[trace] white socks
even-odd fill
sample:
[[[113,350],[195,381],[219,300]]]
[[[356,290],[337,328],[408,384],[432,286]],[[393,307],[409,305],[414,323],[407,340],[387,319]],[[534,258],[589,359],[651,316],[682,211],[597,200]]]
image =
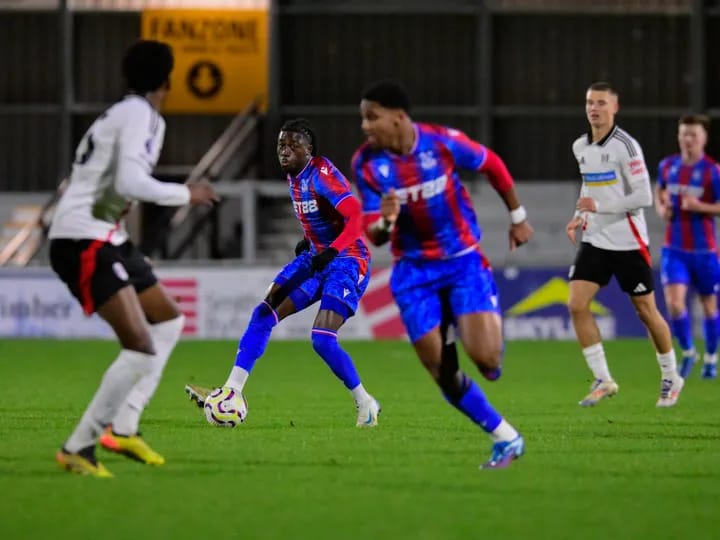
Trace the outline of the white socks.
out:
[[[242,394],[244,386],[249,376],[249,372],[243,368],[237,366],[233,366],[230,374],[224,386],[230,387],[237,392]]]
[[[519,435],[515,428],[511,425],[503,418],[500,424],[489,434],[494,442],[507,441],[511,441],[518,437]]]
[[[119,408],[137,382],[151,370],[153,356],[144,353],[123,349],[104,374],[99,387],[77,426],[63,447],[69,452],[76,453],[86,447],[95,445],[104,427],[112,422]]]
[[[711,354],[705,353],[704,356],[704,363],[714,365],[718,363],[718,355],[717,353]]]
[[[112,421],[114,433],[127,436],[134,435],[138,432],[140,416],[156,391],[166,364],[172,351],[176,345],[181,335],[185,320],[185,316],[181,315],[175,319],[155,324],[150,326],[150,332],[156,353],[152,358],[152,370],[146,375],[134,386]]]
[[[354,398],[356,403],[364,403],[373,399],[371,395],[366,391],[361,383],[350,391]]]
[[[666,353],[656,353],[658,363],[660,367],[663,379],[674,380],[680,376],[677,374],[676,355],[674,349],[672,349]]]
[[[603,346],[601,342],[600,342],[583,349],[583,354],[589,367],[593,373],[594,377],[603,381],[611,381],[613,380],[608,367]]]

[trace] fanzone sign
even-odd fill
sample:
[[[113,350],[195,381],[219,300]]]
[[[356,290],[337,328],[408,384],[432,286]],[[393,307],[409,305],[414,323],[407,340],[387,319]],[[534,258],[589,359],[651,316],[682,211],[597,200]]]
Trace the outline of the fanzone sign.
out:
[[[253,101],[259,98],[262,109],[266,106],[268,91],[268,10],[244,10],[160,9],[142,11],[142,38],[166,42],[172,47],[175,57],[175,66],[171,79],[171,89],[164,107],[166,113],[236,113],[241,111]]]

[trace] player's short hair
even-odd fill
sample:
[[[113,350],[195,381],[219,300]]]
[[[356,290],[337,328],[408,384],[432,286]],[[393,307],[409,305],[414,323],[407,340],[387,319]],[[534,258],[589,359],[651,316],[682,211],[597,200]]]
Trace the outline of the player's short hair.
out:
[[[588,90],[599,91],[607,92],[617,97],[619,93],[615,89],[609,82],[603,81],[596,81],[591,84],[588,88]]]
[[[362,99],[375,102],[384,107],[390,109],[401,109],[409,114],[411,106],[409,95],[402,84],[393,80],[382,80],[374,83],[367,88],[364,93]]]
[[[174,65],[174,59],[171,47],[163,42],[151,40],[139,40],[126,50],[122,63],[122,70],[128,89],[141,94],[157,90],[168,81]]]
[[[313,129],[309,121],[303,118],[296,118],[285,122],[281,127],[281,131],[299,133],[305,136],[308,140],[311,146],[312,146],[311,155],[316,156],[318,155],[318,149],[317,138]]]
[[[687,114],[681,116],[678,121],[678,126],[683,125],[700,125],[704,128],[706,132],[710,132],[709,131],[711,120],[707,115],[701,114]]]

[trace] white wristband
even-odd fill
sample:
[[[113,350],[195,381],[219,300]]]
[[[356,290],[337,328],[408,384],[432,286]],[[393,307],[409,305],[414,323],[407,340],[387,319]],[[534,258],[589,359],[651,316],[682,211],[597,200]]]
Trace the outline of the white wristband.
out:
[[[523,222],[527,219],[527,213],[524,207],[522,205],[510,211],[510,217],[512,225],[517,225]]]

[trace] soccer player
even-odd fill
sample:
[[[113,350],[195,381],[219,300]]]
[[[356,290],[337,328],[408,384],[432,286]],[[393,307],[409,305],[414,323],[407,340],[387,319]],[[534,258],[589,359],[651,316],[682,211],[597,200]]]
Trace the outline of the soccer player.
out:
[[[98,117],[85,134],[77,150],[69,185],[57,207],[50,229],[50,261],[53,269],[81,304],[86,314],[98,313],[114,330],[122,349],[105,373],[98,389],[77,426],[55,457],[61,467],[71,472],[99,477],[113,476],[94,456],[98,438],[105,448],[151,465],[163,465],[164,458],[148,446],[138,433],[140,415],[154,394],[165,365],[181,334],[184,319],[174,302],[159,284],[146,258],[130,241],[124,225],[124,217],[133,201],[138,200],[169,206],[192,204],[212,205],[217,197],[208,183],[189,186],[160,182],[150,175],[163,145],[165,122],[158,112],[168,91],[173,58],[170,47],[158,41],[139,41],[127,50],[121,65],[129,93]]]
[[[357,426],[377,426],[380,405],[364,388],[351,358],[338,342],[338,331],[347,319],[353,316],[369,282],[370,251],[362,238],[362,217],[360,204],[353,194],[349,182],[330,160],[319,155],[316,136],[310,124],[304,118],[285,122],[278,135],[277,155],[281,169],[286,175],[294,211],[303,228],[304,238],[296,246],[296,258],[283,268],[274,280],[266,297],[253,311],[249,324],[239,343],[235,363],[224,386],[241,393],[256,362],[264,353],[273,329],[284,318],[303,310],[319,301],[320,305],[311,333],[312,347],[352,394],[357,410]],[[193,401],[202,406],[210,390],[194,385],[186,385],[185,390]],[[302,276],[301,282],[294,286],[298,276]]]
[[[481,235],[471,200],[458,175],[458,169],[484,172],[510,211],[510,249],[529,241],[533,231],[515,192],[512,178],[502,160],[493,152],[457,130],[446,127],[414,122],[410,116],[410,99],[404,88],[395,81],[380,81],[367,88],[360,104],[362,128],[368,140],[354,153],[352,166],[363,204],[366,234],[376,246],[390,241],[395,260],[390,285],[411,342],[420,360],[440,388],[446,400],[491,436],[494,442],[491,457],[482,467],[502,469],[524,453],[524,439],[491,405],[478,384],[460,370],[452,333],[455,328],[465,350],[487,380],[495,380],[500,376],[503,351],[501,319],[496,288],[490,266],[478,246]]]
[[[664,246],[661,253],[661,276],[673,332],[681,347],[683,359],[678,373],[684,378],[688,378],[697,357],[693,343],[690,319],[686,307],[686,297],[689,284],[697,291],[704,313],[703,327],[705,340],[704,364],[702,371],[702,378],[714,379],[717,375],[718,317],[717,294],[720,288],[720,266],[718,259],[714,217],[720,213],[720,170],[716,162],[704,153],[710,121],[705,115],[686,115],[679,118],[678,137],[680,153],[663,159],[659,166],[658,181],[655,190],[655,203],[658,214],[667,222]]]
[[[609,371],[599,329],[589,307],[600,288],[606,286],[614,274],[623,292],[628,294],[639,317],[649,332],[661,371],[661,387],[657,407],[670,407],[676,405],[684,380],[676,373],[676,359],[669,327],[656,306],[647,231],[643,208],[652,205],[651,186],[641,147],[635,139],[615,124],[615,116],[619,109],[617,92],[606,82],[595,82],[587,89],[585,109],[590,130],[575,141],[572,147],[582,178],[582,186],[575,213],[565,229],[572,243],[576,244],[576,229],[582,227],[583,235],[581,244],[569,273],[570,283],[569,308],[576,334],[587,363],[594,376],[590,393],[580,401],[580,406],[593,406],[602,399],[617,394],[618,386]]]

